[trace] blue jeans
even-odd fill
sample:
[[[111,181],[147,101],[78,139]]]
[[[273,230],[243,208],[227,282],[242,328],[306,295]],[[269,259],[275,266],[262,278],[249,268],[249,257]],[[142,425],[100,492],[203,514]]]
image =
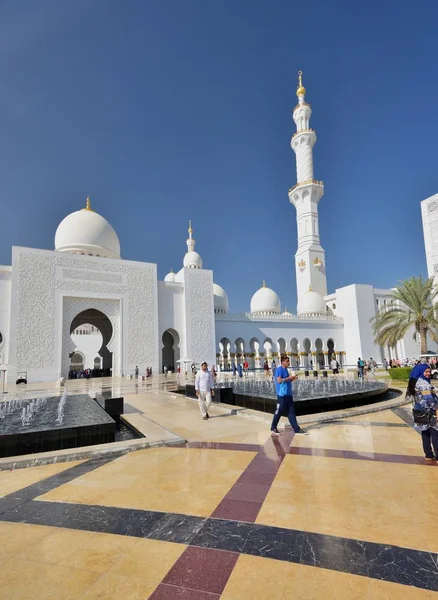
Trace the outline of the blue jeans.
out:
[[[281,416],[287,416],[289,420],[291,426],[294,431],[297,432],[301,429],[297,422],[295,410],[292,396],[285,396],[281,397],[277,396],[277,406],[272,422],[271,426],[271,430],[276,429],[280,420]]]

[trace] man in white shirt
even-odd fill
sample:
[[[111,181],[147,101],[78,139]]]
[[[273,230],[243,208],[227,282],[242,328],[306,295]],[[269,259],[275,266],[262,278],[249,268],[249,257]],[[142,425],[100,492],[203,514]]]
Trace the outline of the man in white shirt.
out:
[[[214,382],[212,374],[208,370],[208,366],[205,361],[201,366],[201,371],[196,374],[195,385],[196,396],[198,397],[199,406],[201,414],[204,420],[209,419],[208,409],[212,402],[212,394],[214,387]]]

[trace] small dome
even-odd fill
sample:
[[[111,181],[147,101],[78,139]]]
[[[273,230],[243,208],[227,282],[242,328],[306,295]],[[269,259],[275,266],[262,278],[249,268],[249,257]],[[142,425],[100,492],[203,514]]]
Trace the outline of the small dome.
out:
[[[306,292],[305,292],[299,300],[297,307],[298,314],[326,314],[326,307],[325,302],[323,298],[319,293],[310,289]]]
[[[228,297],[224,289],[220,286],[214,283],[213,284],[214,304],[214,308],[215,312],[224,313],[228,312],[229,305],[228,301]]]
[[[58,227],[55,236],[55,251],[68,252],[78,254],[87,254],[109,258],[120,258],[120,244],[117,234],[107,220],[90,208],[89,199],[87,199],[87,208],[80,210],[74,212],[65,217]]]
[[[288,309],[285,307],[285,311],[283,311],[282,316],[289,317],[293,317],[293,314],[286,310]]]
[[[175,282],[175,274],[172,269],[171,272],[170,272],[165,276],[164,281],[167,282]]]
[[[263,287],[258,290],[253,296],[251,300],[250,307],[251,313],[269,313],[280,314],[281,310],[281,305],[280,300],[276,292],[266,286],[264,281],[263,283]]]
[[[183,263],[184,267],[189,268],[197,268],[201,269],[202,267],[202,260],[200,255],[195,251],[190,251],[185,254]]]

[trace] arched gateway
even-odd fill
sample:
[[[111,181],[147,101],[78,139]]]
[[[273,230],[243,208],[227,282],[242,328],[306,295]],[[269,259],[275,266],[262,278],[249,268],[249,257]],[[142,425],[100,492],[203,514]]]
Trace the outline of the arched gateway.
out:
[[[95,373],[101,376],[120,376],[121,351],[120,334],[120,301],[109,299],[98,299],[65,297],[63,305],[63,326],[61,375],[66,379],[69,375],[72,355],[76,352],[81,352],[88,358],[83,368],[100,369],[101,373]],[[92,335],[85,335],[90,329],[97,330],[99,334],[94,336],[93,342],[90,347]],[[96,348],[96,340],[101,342]],[[96,366],[99,358],[100,367]]]
[[[178,365],[177,361],[179,360],[180,356],[180,338],[177,332],[172,329],[168,329],[163,333],[162,338],[162,368],[167,367],[169,371],[174,372],[176,371]]]
[[[113,336],[113,327],[111,321],[105,314],[98,310],[92,308],[80,312],[72,321],[70,325],[70,335],[77,331],[82,332],[81,326],[90,325],[100,332],[102,336],[102,342],[101,346],[98,350],[98,354],[101,358],[101,366],[99,376],[112,376],[112,363],[113,365],[112,353],[109,349],[108,346]],[[81,336],[75,336],[77,341]]]

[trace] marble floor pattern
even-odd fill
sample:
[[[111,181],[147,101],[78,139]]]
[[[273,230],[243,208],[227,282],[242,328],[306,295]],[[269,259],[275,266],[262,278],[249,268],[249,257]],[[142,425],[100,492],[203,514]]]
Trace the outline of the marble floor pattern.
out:
[[[310,426],[308,437],[296,436],[287,428],[277,440],[271,438],[264,422],[225,414],[213,406],[210,421],[201,420],[196,402],[171,394],[169,381],[161,386],[158,377],[152,387],[119,384],[130,407],[187,440],[186,445],[138,450],[122,456],[54,464],[0,472],[0,596],[1,600],[109,598],[168,600],[183,600],[344,599],[415,599],[438,598],[438,465],[424,463],[419,435],[409,425],[408,415],[397,409]]]

